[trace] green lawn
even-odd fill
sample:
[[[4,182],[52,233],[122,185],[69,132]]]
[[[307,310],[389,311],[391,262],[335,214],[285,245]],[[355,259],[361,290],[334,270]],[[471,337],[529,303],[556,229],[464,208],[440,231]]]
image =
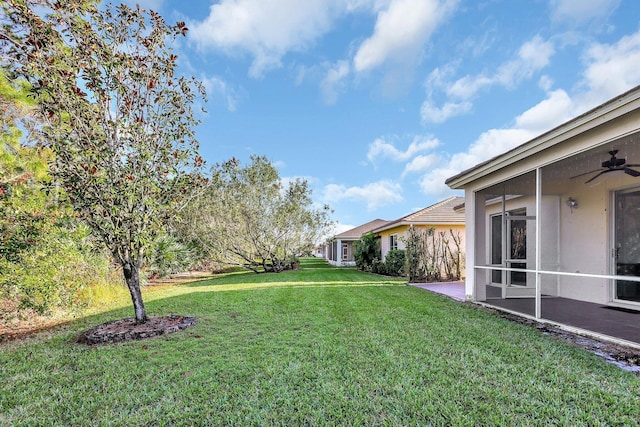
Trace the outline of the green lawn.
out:
[[[88,347],[72,343],[78,333],[99,323],[133,315],[128,304],[24,340],[0,344],[0,425],[470,425],[638,425],[640,418],[640,379],[588,353],[527,327],[393,280],[348,269],[330,268],[315,260],[304,260],[301,270],[269,275],[233,273],[211,280],[185,285],[148,289],[144,295],[151,315],[181,314],[198,316],[196,327],[164,337],[116,345]]]

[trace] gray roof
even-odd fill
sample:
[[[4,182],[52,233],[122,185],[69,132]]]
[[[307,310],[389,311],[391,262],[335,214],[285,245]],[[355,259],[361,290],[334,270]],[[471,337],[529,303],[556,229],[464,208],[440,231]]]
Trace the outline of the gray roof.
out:
[[[453,196],[430,206],[393,221],[387,222],[372,231],[378,232],[402,225],[437,225],[441,224],[456,225],[465,225],[465,216],[464,212],[457,211],[454,209],[464,203],[464,197],[459,197]]]
[[[332,237],[332,239],[351,240],[359,240],[362,236],[379,227],[381,227],[390,221],[379,219],[374,220],[349,230],[343,232]]]

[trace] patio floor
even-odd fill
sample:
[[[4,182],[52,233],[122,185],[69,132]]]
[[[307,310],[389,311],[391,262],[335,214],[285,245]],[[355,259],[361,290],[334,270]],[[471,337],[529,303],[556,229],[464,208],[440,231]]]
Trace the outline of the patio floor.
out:
[[[541,315],[543,319],[591,331],[640,344],[640,311],[623,309],[587,302],[558,297],[542,297]],[[524,313],[533,316],[535,300],[531,298],[514,298],[510,299],[489,299],[484,303],[516,312]]]
[[[581,301],[557,297],[543,297],[541,311],[543,319],[629,341],[640,345],[640,311],[622,309]],[[505,309],[510,311],[535,316],[535,300],[531,298],[519,298],[503,299],[498,298],[481,301],[486,304]],[[409,285],[448,296],[453,299],[460,301],[465,301],[465,295],[464,282],[423,283],[422,284],[410,283]]]
[[[417,283],[409,283],[410,286],[412,286],[431,291],[432,292],[442,294],[450,297],[456,300],[465,301],[465,287],[464,282],[459,281],[455,282],[446,282],[424,283],[425,284]]]

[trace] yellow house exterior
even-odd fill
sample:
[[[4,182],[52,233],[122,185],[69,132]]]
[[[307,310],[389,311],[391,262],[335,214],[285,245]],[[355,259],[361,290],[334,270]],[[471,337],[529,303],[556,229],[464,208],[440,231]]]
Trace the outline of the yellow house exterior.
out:
[[[463,209],[464,197],[451,197],[435,204],[403,217],[385,224],[373,230],[374,235],[380,238],[381,246],[381,253],[384,260],[388,252],[395,249],[402,250],[406,247],[405,242],[408,229],[413,226],[417,228],[424,229],[433,228],[436,234],[442,232],[448,235],[451,231],[455,234],[459,233],[461,239],[460,246],[461,251],[464,251],[465,245],[465,214]]]
[[[389,250],[396,249],[402,250],[406,248],[405,241],[407,231],[411,225],[399,225],[392,228],[375,233],[375,235],[381,239],[381,248],[383,260],[385,257]],[[426,224],[417,224],[413,227],[420,229],[426,229],[433,228],[435,233],[439,233],[442,232],[447,234],[451,231],[455,234],[459,233],[461,237],[461,249],[464,249],[465,245],[465,226],[460,224],[434,224],[430,225]],[[395,243],[396,247],[392,247]]]

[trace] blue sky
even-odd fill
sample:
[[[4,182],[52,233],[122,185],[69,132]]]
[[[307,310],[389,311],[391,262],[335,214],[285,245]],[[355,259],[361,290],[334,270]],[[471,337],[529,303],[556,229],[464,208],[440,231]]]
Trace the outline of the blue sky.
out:
[[[457,193],[444,186],[445,179],[528,140],[639,84],[640,80],[640,3],[633,0],[182,0],[150,0],[137,2],[161,13],[169,21],[185,20],[190,32],[177,48],[184,71],[205,82],[209,100],[198,133],[203,157],[211,164],[235,157],[246,163],[251,154],[265,155],[275,164],[284,180],[302,176],[310,182],[315,203],[331,205],[338,232],[378,218],[393,220]]]

